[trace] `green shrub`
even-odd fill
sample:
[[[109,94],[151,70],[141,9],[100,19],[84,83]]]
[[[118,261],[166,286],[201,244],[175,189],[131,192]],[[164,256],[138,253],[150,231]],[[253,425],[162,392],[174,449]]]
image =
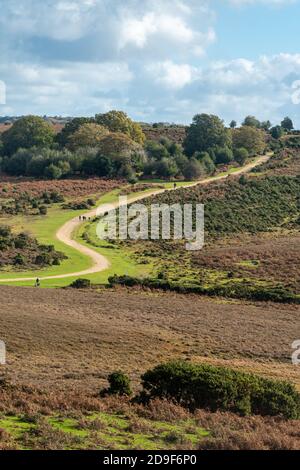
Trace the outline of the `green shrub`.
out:
[[[235,283],[227,285],[217,285],[210,287],[208,287],[196,284],[185,284],[167,280],[159,274],[157,278],[137,278],[126,275],[121,276],[115,275],[108,278],[108,281],[111,286],[120,285],[131,287],[136,286],[141,286],[154,289],[160,289],[166,291],[173,291],[181,293],[192,293],[201,295],[226,297],[262,301],[271,301],[281,303],[291,303],[300,304],[300,298],[292,292],[282,286],[267,287],[251,285],[243,285]]]
[[[70,287],[79,289],[90,288],[91,286],[91,281],[87,279],[79,278],[70,284]]]
[[[13,261],[14,265],[25,265],[26,263],[26,258],[22,255],[19,253],[14,257]]]
[[[259,376],[245,373],[224,367],[219,367],[203,364],[199,365],[185,362],[176,361],[156,366],[155,368],[146,372],[142,377],[143,390],[140,396],[141,400],[146,401],[156,398],[171,400],[191,410],[199,408],[205,408],[213,411],[220,410],[226,410],[244,415],[254,414],[275,416],[280,415],[287,419],[298,419],[300,415],[300,396],[293,385],[286,382],[266,379]]]
[[[111,395],[130,396],[132,393],[130,385],[130,380],[128,376],[122,372],[121,371],[117,371],[112,373],[108,376],[109,388],[105,389],[103,389],[100,393],[101,396]]]
[[[10,227],[9,226],[1,225],[0,228],[0,237],[8,237],[10,236],[12,232]]]
[[[39,210],[40,215],[47,215],[47,207],[45,206],[41,206],[40,205]]]

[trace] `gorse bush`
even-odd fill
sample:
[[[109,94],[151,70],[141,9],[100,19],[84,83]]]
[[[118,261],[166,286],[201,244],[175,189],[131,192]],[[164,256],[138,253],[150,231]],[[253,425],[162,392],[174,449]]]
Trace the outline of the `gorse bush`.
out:
[[[130,396],[132,393],[130,385],[130,380],[128,376],[122,372],[121,371],[117,371],[112,373],[108,376],[109,387],[105,389],[101,390],[100,394],[103,398],[103,396],[111,395]]]
[[[37,240],[25,232],[17,234],[13,233],[11,228],[7,226],[0,226],[0,266],[12,266],[19,267],[17,266],[37,267],[37,265],[40,267],[61,264],[59,263],[67,257],[62,252],[56,251],[53,245],[45,245],[39,244]]]
[[[300,396],[295,387],[287,382],[270,380],[256,375],[240,372],[229,368],[219,367],[203,364],[199,365],[185,362],[176,361],[156,366],[155,368],[146,372],[142,377],[143,390],[139,398],[146,402],[155,398],[171,400],[193,411],[198,408],[204,408],[214,411],[219,410],[230,411],[246,415],[256,414],[260,415],[281,416],[287,419],[298,419],[300,415]]]
[[[227,297],[232,298],[253,300],[262,301],[271,301],[281,303],[291,303],[300,304],[300,298],[291,291],[282,286],[259,286],[244,284],[239,284],[234,281],[230,284],[226,285],[214,285],[210,287],[194,283],[175,282],[162,278],[160,274],[155,278],[138,278],[126,275],[121,276],[115,275],[108,278],[108,281],[111,286],[117,285],[121,285],[129,287],[139,286],[152,289],[159,289],[165,291],[172,291],[184,294],[192,293],[202,295]]]
[[[73,288],[79,289],[90,288],[91,286],[91,281],[88,279],[80,278],[71,283],[70,287]]]

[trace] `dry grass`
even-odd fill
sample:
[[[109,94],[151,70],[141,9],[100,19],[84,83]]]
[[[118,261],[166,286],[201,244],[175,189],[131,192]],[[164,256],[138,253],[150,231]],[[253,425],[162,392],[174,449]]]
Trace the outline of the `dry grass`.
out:
[[[192,296],[120,290],[82,291],[66,290],[44,290],[0,286],[0,296],[3,307],[0,317],[0,336],[7,344],[7,365],[1,369],[6,377],[15,384],[36,386],[53,391],[82,390],[95,393],[106,384],[106,376],[117,368],[129,373],[136,387],[140,380],[140,374],[150,367],[172,358],[184,358],[200,361],[218,362],[261,373],[270,377],[287,378],[300,387],[299,369],[291,364],[291,343],[300,336],[299,307],[294,305],[216,300]]]
[[[220,412],[214,413],[198,410],[197,415],[198,425],[210,431],[210,435],[199,442],[199,449],[206,450],[294,450],[300,449],[300,440],[299,421],[286,421],[274,418],[265,418],[257,416],[243,418],[233,414]]]
[[[92,448],[118,449],[118,437],[121,431],[125,439],[123,443],[129,448],[133,448],[132,436],[154,436],[150,439],[161,440],[160,449],[180,449],[257,450],[289,450],[300,449],[300,433],[299,421],[285,421],[279,418],[273,418],[256,416],[250,417],[243,417],[230,413],[218,412],[214,413],[204,410],[197,410],[194,415],[179,406],[164,401],[156,400],[145,407],[133,404],[122,398],[110,398],[102,399],[89,397],[93,406],[92,411],[86,407],[87,399],[82,393],[77,395],[77,401],[73,400],[75,395],[59,393],[55,400],[53,393],[47,393],[37,389],[22,389],[11,386],[9,395],[7,390],[3,401],[3,387],[0,392],[2,407],[10,399],[14,406],[3,410],[6,416],[16,414],[22,416],[25,401],[28,408],[35,406],[38,411],[33,414],[23,415],[22,421],[33,425],[17,441],[6,431],[0,429],[0,449],[15,449],[17,444],[35,450],[60,450],[68,448]],[[58,416],[62,426],[65,420],[70,418],[78,423],[73,434],[51,426],[51,416]],[[104,437],[110,435],[112,424],[106,419],[110,416],[121,420],[120,427],[114,435],[117,440],[107,442]],[[90,419],[89,411],[104,413],[102,418]],[[195,436],[202,429],[202,436],[195,440]],[[64,402],[69,404],[72,409],[64,409]],[[150,443],[146,444],[134,448],[146,448]],[[168,430],[162,435],[162,429]],[[23,401],[18,400],[22,394]],[[160,427],[165,422],[165,428]],[[194,435],[191,441],[190,435]]]
[[[224,240],[219,240],[217,244],[213,244],[209,245],[202,250],[193,254],[193,264],[200,268],[216,269],[224,271],[231,271],[235,276],[268,281],[279,282],[290,288],[295,292],[300,292],[300,278],[299,274],[300,258],[300,252],[299,248],[300,240],[300,236],[299,232],[293,232],[289,233],[263,233],[259,235],[246,235]]]
[[[122,185],[122,181],[112,180],[107,180],[95,177],[96,178],[74,178],[63,180],[37,180],[30,178],[21,178],[10,177],[2,175],[0,179],[0,192],[1,198],[14,198],[16,194],[28,193],[30,196],[35,197],[41,196],[45,192],[50,192],[55,191],[69,199],[70,198],[87,196],[93,194],[100,194],[108,192]]]

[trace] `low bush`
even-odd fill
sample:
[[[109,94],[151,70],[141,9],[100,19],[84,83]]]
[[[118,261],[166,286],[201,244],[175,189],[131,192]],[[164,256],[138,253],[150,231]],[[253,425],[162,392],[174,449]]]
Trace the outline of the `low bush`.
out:
[[[259,376],[238,371],[224,367],[219,367],[203,364],[194,364],[186,362],[175,361],[156,366],[155,368],[146,372],[142,377],[143,390],[139,398],[145,402],[155,398],[171,400],[193,411],[200,408],[209,409],[213,411],[219,410],[230,411],[244,415],[256,414],[260,415],[281,416],[287,419],[300,419],[300,395],[296,390],[294,386],[287,382],[270,380]]]
[[[108,378],[109,386],[109,388],[104,389],[100,391],[100,396],[115,395],[126,396],[130,396],[132,393],[130,385],[130,380],[128,376],[122,372],[118,371],[110,374]]]
[[[127,275],[119,276],[115,275],[108,278],[110,286],[121,285],[130,287],[137,286],[146,287],[152,289],[159,289],[165,291],[174,291],[180,293],[187,294],[191,293],[195,294],[211,296],[216,296],[243,299],[262,301],[271,301],[281,303],[291,303],[300,304],[300,298],[292,292],[282,286],[273,286],[267,287],[234,283],[227,285],[217,285],[210,287],[193,284],[184,284],[177,282],[166,280],[162,278],[146,278],[142,279],[133,277]]]
[[[79,278],[70,284],[70,287],[73,288],[79,289],[90,288],[91,286],[91,281],[87,279]]]

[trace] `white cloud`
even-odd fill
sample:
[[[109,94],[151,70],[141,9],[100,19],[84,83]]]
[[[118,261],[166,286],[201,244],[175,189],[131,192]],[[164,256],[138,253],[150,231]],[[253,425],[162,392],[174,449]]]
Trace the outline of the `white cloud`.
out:
[[[287,108],[296,113],[297,108],[291,104],[291,83],[300,78],[300,54],[279,54],[252,59],[240,58],[233,60],[217,60],[209,58],[210,46],[216,39],[214,10],[221,3],[207,0],[96,0],[0,0],[0,51],[3,58],[0,67],[0,78],[7,84],[7,108],[0,107],[1,115],[6,108],[17,114],[23,113],[85,115],[112,108],[123,108],[134,117],[146,120],[166,120],[189,123],[194,113],[203,111],[219,114],[227,119],[232,118],[240,119],[251,112],[262,119],[275,119],[283,114]],[[289,4],[288,0],[223,0],[224,4],[246,5],[253,4]],[[214,55],[229,47],[226,42],[213,50]],[[259,47],[255,40],[253,48]]]
[[[198,74],[197,69],[193,67],[188,64],[176,64],[169,60],[169,61],[162,62],[154,64],[151,64],[146,67],[146,71],[151,75],[153,79],[156,83],[161,84],[168,89],[178,90],[190,83],[197,78]]]
[[[129,85],[134,77],[126,63],[103,63],[99,64],[75,63],[61,63],[54,66],[42,66],[38,64],[26,64],[14,63],[0,66],[0,73],[7,85],[7,103],[14,103],[15,113],[22,107],[22,113],[31,113],[44,114],[39,111],[46,106],[50,113],[73,114],[77,112],[85,114],[92,108],[92,114],[98,108],[116,107],[115,99],[125,103]],[[23,110],[24,102],[27,106]]]
[[[187,44],[192,42],[196,33],[191,29],[187,25],[181,17],[170,15],[160,15],[154,12],[150,12],[145,14],[142,18],[129,17],[124,19],[122,23],[120,35],[120,46],[124,47],[128,44],[133,44],[139,47],[144,47],[150,36],[157,34],[168,38],[172,41]]]

